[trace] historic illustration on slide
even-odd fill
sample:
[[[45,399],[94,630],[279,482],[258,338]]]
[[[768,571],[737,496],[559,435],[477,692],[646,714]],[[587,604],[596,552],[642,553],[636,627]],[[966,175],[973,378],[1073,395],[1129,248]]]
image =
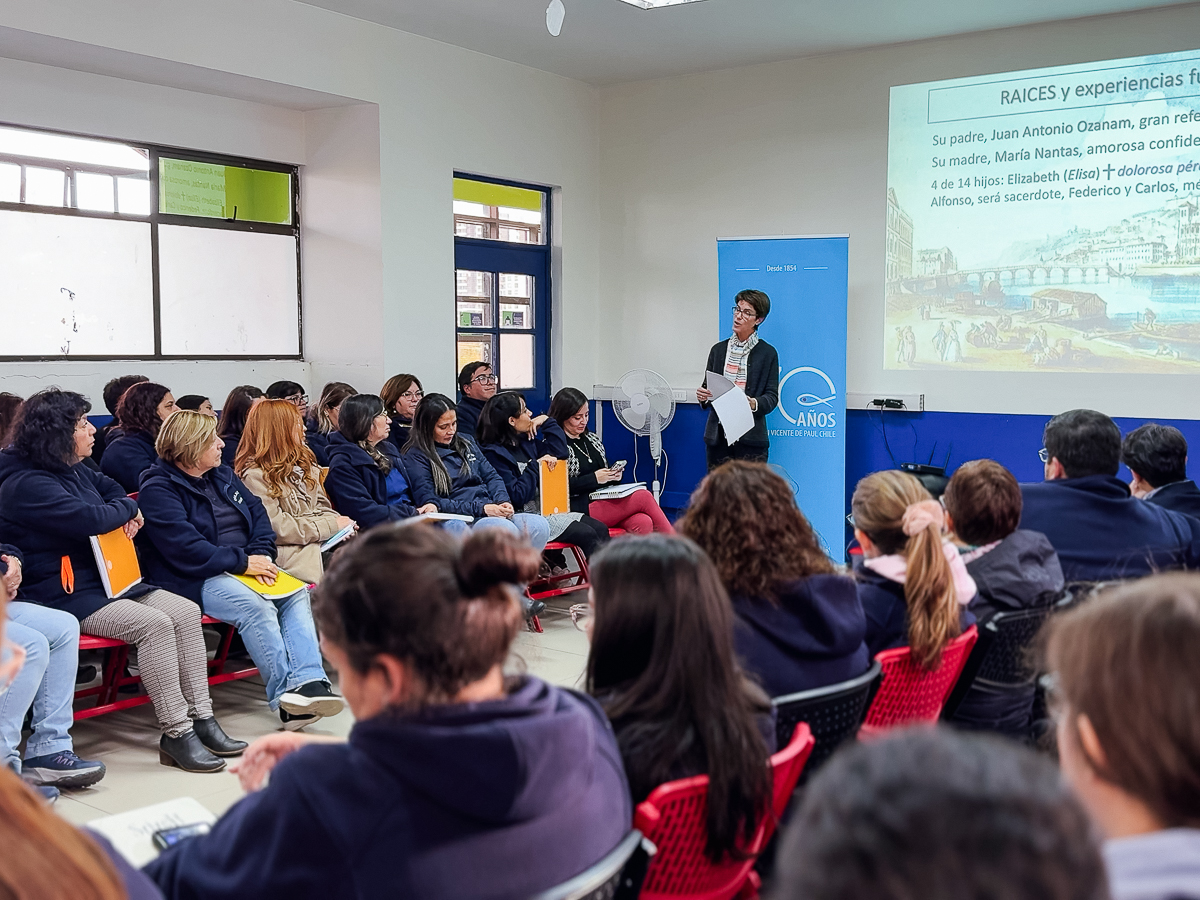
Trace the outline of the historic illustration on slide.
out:
[[[948,368],[981,371],[1200,372],[1200,55],[1198,51],[892,88],[886,230],[885,368]]]

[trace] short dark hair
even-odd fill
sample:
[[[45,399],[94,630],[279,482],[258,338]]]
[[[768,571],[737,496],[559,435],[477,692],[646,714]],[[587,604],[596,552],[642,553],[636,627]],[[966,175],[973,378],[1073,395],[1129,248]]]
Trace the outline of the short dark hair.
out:
[[[14,432],[13,447],[36,467],[54,471],[64,471],[75,463],[74,431],[79,419],[92,409],[90,402],[78,393],[49,388],[34,394],[26,402],[20,419]]]
[[[1001,540],[1017,530],[1023,506],[1023,499],[1018,482],[1009,470],[995,460],[981,459],[964,463],[955,471],[942,496],[943,505],[952,518],[955,534],[966,544],[980,546]]]
[[[322,635],[346,653],[351,667],[363,674],[371,669],[379,655],[386,654],[406,663],[417,682],[408,702],[412,706],[449,702],[464,686],[480,679],[505,660],[523,618],[516,587],[528,581],[537,573],[541,557],[525,540],[493,530],[471,535],[463,542],[437,528],[421,524],[385,524],[369,530],[336,555],[314,595],[313,613]]]
[[[1045,426],[1043,442],[1050,458],[1057,458],[1069,479],[1094,475],[1117,475],[1120,463],[1121,433],[1114,421],[1105,414],[1089,409],[1074,409],[1055,416]]]
[[[745,302],[751,305],[755,311],[757,318],[765,320],[770,311],[771,303],[768,295],[764,292],[757,290],[744,290],[735,295],[735,305],[739,302]]]
[[[165,386],[151,382],[143,382],[131,386],[122,396],[117,407],[117,416],[118,424],[125,433],[143,433],[152,438],[156,438],[162,423],[158,413],[158,406],[169,391]]]
[[[475,438],[480,447],[493,444],[498,444],[511,447],[517,447],[522,437],[508,420],[520,416],[524,400],[523,395],[515,391],[502,391],[487,400],[480,412]]]
[[[1147,423],[1132,431],[1125,437],[1121,445],[1121,460],[1136,474],[1155,488],[1187,479],[1186,466],[1188,451],[1187,439],[1176,427]]]
[[[997,736],[958,733],[942,728],[913,728],[878,741],[850,745],[831,760],[807,785],[803,800],[781,842],[777,900],[841,900],[848,897],[899,898],[987,897],[996,900],[1103,900],[1109,895],[1098,844],[1088,817],[1050,761]]]
[[[291,396],[297,394],[305,394],[306,392],[302,385],[296,382],[283,380],[275,382],[269,385],[264,393],[267,399],[286,399]]]
[[[183,410],[198,411],[200,407],[204,402],[210,399],[203,395],[187,394],[176,399],[176,406]]]
[[[122,396],[128,388],[135,384],[149,381],[149,377],[142,375],[123,375],[112,379],[106,383],[102,393],[102,398],[105,406],[114,417],[117,415],[117,406]]]
[[[465,388],[474,378],[477,371],[483,368],[492,368],[490,363],[482,361],[473,361],[463,366],[458,375],[458,384],[460,389]]]
[[[588,399],[582,391],[572,387],[564,387],[557,392],[552,399],[548,412],[549,417],[557,421],[560,426],[564,425],[566,421],[578,413],[580,409],[588,404]]]

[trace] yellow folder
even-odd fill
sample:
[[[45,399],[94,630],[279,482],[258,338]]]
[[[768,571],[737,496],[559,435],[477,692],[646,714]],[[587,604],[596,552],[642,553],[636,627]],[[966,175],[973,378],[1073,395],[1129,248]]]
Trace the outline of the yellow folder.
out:
[[[132,540],[128,538],[121,527],[106,534],[89,537],[101,578],[108,598],[118,598],[131,588],[143,581],[135,548]]]
[[[271,585],[263,584],[254,576],[228,573],[261,595],[269,597],[289,595],[307,586],[306,584],[288,573],[280,570],[276,577],[275,583]]]
[[[547,461],[539,460],[540,472],[540,497],[541,515],[547,516],[559,513],[570,513],[570,503],[568,483],[568,466],[566,460],[557,460],[553,470],[551,470]]]

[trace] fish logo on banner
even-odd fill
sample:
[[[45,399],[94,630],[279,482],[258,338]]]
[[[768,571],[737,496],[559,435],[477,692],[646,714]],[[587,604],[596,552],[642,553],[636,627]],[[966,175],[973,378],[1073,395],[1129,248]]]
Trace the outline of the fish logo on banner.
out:
[[[823,370],[810,366],[801,366],[791,370],[781,379],[779,387],[779,412],[791,423],[800,427],[831,428],[837,427],[834,401],[837,397],[836,387],[832,379]]]

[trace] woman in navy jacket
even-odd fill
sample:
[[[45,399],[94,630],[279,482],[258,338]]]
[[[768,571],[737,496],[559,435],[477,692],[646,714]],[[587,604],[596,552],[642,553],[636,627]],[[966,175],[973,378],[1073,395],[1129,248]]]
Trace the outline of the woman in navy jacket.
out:
[[[101,471],[121,485],[128,494],[137,492],[141,474],[158,459],[154,444],[163,421],[177,409],[173,395],[165,386],[151,382],[134,384],[125,392],[118,404],[117,413],[120,430],[107,447],[101,465]]]
[[[199,608],[182,597],[145,582],[128,589],[120,599],[109,599],[93,555],[90,537],[121,529],[132,539],[144,522],[137,505],[115,481],[81,464],[90,453],[95,429],[85,417],[91,405],[79,394],[50,388],[29,398],[12,446],[0,453],[0,540],[21,546],[24,554],[23,599],[69,612],[80,620],[81,633],[135,643],[144,685],[152,699],[161,729],[160,762],[196,772],[218,771],[226,766],[217,756],[237,756],[246,745],[225,735],[213,715],[208,689],[205,649]]]
[[[481,412],[477,430],[480,446],[486,458],[503,480],[510,500],[515,509],[540,513],[540,461],[547,460],[565,465],[569,453],[565,435],[558,423],[547,416],[532,417],[520,392],[506,391],[495,395],[486,402]],[[547,517],[550,539],[576,545],[589,557],[610,539],[607,526],[592,517],[575,512],[566,511]]]
[[[420,514],[438,511],[433,502],[415,507],[405,465],[395,448],[386,439],[390,422],[381,397],[359,393],[347,398],[341,403],[338,430],[330,435],[328,445],[329,471],[324,486],[338,512],[355,520],[363,530],[384,522],[401,520]]]
[[[865,642],[866,620],[855,579],[839,573],[820,547],[812,527],[797,506],[790,485],[765,465],[732,460],[710,473],[693,494],[686,513],[677,524],[677,530],[699,544],[711,557],[731,597],[735,617],[735,646],[744,669],[758,679],[771,697],[775,697],[835,684],[862,675],[872,663]]]
[[[203,897],[213,900],[258,897],[398,897],[524,900],[576,876],[606,856],[628,832],[633,811],[615,739],[595,701],[524,674],[506,680],[502,667],[521,622],[514,600],[521,585],[538,571],[538,555],[508,535],[476,532],[463,543],[428,525],[376,528],[353,541],[335,557],[316,593],[316,610],[326,650],[358,720],[346,741],[276,732],[255,742],[238,774],[248,793],[204,835],[176,844],[144,869],[169,899]],[[529,855],[530,847],[553,847],[552,853]]]
[[[517,511],[509,496],[504,482],[473,441],[457,433],[456,406],[447,396],[435,393],[426,396],[417,409],[410,437],[403,450],[403,459],[410,477],[414,502],[420,505],[431,503],[441,512],[473,516],[476,520],[474,528],[497,528],[525,534],[539,553],[549,540],[550,526],[544,517]]]
[[[265,681],[270,709],[278,709],[285,726],[301,727],[321,716],[336,715],[343,707],[342,699],[333,693],[323,669],[306,586],[281,595],[264,595],[231,575],[252,575],[265,586],[273,585],[277,577],[275,533],[262,503],[221,460],[222,442],[215,434],[215,420],[198,412],[180,411],[164,425],[158,441],[160,459],[143,475],[139,500],[147,521],[143,543],[147,573],[200,604],[208,615],[236,626]]]

